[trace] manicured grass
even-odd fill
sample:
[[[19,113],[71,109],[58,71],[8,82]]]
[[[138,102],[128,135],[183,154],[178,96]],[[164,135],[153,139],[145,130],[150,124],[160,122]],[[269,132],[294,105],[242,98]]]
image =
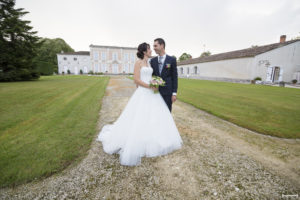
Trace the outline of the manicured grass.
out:
[[[293,88],[277,87],[262,85],[243,84],[222,82],[202,80],[188,79],[179,78],[178,83],[178,99],[217,116],[241,126],[264,134],[285,138],[300,138],[300,90]]]
[[[81,159],[85,156],[95,134],[102,100],[109,77],[84,76],[42,76],[38,81],[4,83],[0,83],[0,186],[2,187],[20,184],[38,178],[48,176],[55,172],[60,171],[72,163]]]

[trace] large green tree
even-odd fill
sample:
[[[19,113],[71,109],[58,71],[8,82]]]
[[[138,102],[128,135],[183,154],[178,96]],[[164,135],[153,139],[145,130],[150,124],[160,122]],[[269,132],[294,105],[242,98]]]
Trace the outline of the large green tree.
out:
[[[211,55],[211,52],[210,51],[206,51],[204,52],[199,56],[202,57],[206,57]]]
[[[37,49],[41,44],[39,41],[40,37],[36,36],[37,31],[31,31],[33,27],[30,26],[30,21],[21,19],[24,15],[28,13],[24,8],[15,8],[15,0],[0,0],[0,81],[16,81],[37,79],[41,76],[37,70],[36,65],[33,59],[37,54]]]
[[[186,60],[192,58],[192,56],[191,55],[187,53],[183,53],[179,58],[179,62],[180,61]]]
[[[47,72],[52,71],[52,75],[53,71],[57,73],[58,72],[57,59],[57,53],[66,52],[74,52],[74,48],[73,50],[63,39],[59,38],[49,39],[51,38],[44,38],[40,41],[42,41],[42,46],[38,49],[38,53],[35,59],[37,61],[41,74],[46,75],[47,75]],[[48,67],[52,67],[52,69],[50,70],[46,68]]]

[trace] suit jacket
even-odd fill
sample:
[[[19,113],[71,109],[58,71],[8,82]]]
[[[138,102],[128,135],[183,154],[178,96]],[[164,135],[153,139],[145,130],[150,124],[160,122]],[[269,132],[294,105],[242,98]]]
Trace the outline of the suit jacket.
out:
[[[161,72],[161,76],[159,73],[158,56],[155,57],[150,60],[150,64],[153,69],[153,71],[152,75],[159,76],[165,81],[165,86],[159,86],[159,91],[161,94],[162,95],[172,95],[173,92],[176,92],[177,94],[178,82],[177,63],[175,58],[171,56],[167,55],[166,54],[165,62],[164,60],[163,67]],[[170,64],[170,69],[166,68],[167,64]]]

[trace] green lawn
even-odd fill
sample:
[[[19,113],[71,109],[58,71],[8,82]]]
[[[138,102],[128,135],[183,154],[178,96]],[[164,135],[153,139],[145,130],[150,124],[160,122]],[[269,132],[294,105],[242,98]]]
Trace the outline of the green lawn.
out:
[[[63,169],[72,163],[77,162],[85,156],[96,133],[97,122],[102,100],[109,77],[82,76],[71,76],[42,76],[40,80],[24,82],[0,83],[0,186],[2,187],[20,184],[34,179],[35,178],[45,177]]]
[[[285,138],[300,138],[300,90],[293,88],[277,87],[262,85],[243,84],[203,80],[187,79],[179,78],[178,83],[178,99],[217,116],[241,126],[264,134]]]

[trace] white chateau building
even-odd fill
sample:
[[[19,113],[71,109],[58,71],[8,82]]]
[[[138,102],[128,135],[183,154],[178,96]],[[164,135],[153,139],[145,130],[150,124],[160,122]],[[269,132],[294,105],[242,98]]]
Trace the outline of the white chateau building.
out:
[[[65,54],[64,52],[57,54],[58,66],[58,72],[60,75],[63,71],[66,75],[68,70],[69,70],[71,74],[80,74],[80,69],[85,74],[91,71],[95,73],[97,72],[101,72],[105,74],[124,74],[133,73],[134,69],[134,64],[137,58],[136,53],[138,48],[130,47],[107,46],[95,45],[90,44],[90,51],[66,52]]]
[[[291,82],[291,80],[296,79],[298,84],[300,81],[300,39],[294,40],[286,41],[286,35],[281,35],[280,42],[261,46],[257,46],[245,49],[234,51],[211,55],[206,57],[201,57],[185,60],[178,63],[178,77],[185,77],[209,80],[215,80],[235,82],[249,82],[255,78],[260,77],[264,83],[265,82],[276,83],[282,81],[287,82]]]

